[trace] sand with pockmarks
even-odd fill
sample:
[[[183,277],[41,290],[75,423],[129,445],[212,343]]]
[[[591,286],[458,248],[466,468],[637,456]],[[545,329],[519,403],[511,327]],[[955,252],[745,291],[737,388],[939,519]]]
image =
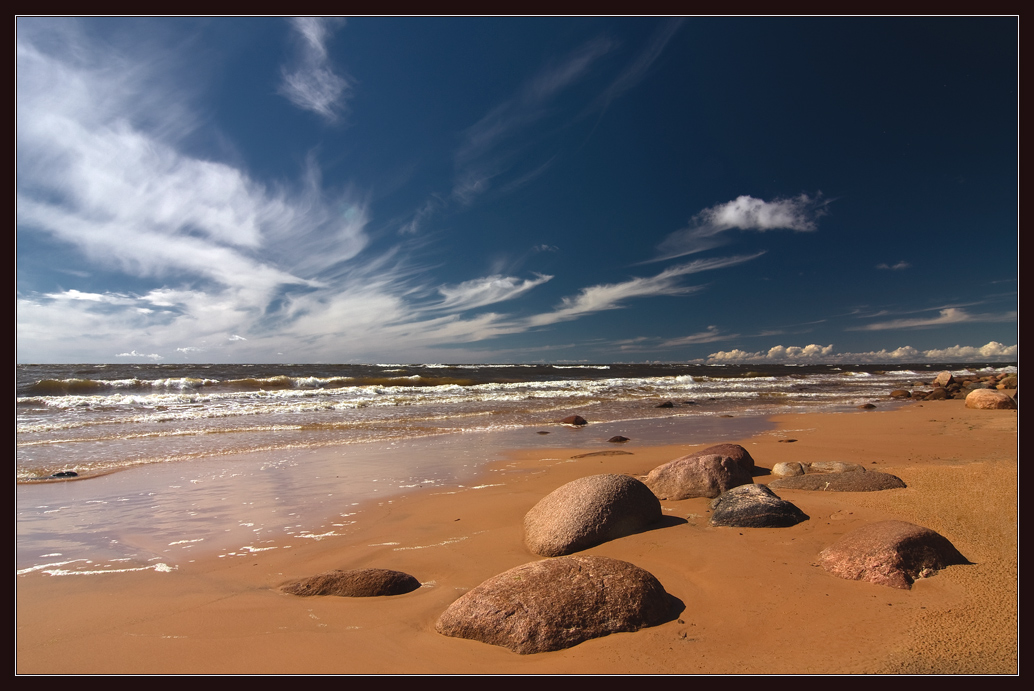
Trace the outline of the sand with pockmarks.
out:
[[[585,450],[547,448],[506,454],[487,468],[480,487],[428,490],[364,509],[355,533],[234,560],[202,558],[165,575],[151,572],[56,578],[33,572],[17,578],[17,672],[22,673],[964,673],[1012,674],[1017,672],[1017,411],[966,409],[961,400],[915,403],[894,411],[778,416],[775,431],[741,441],[762,470],[781,462],[846,461],[901,477],[908,488],[867,493],[778,490],[811,518],[793,527],[762,529],[708,527],[708,498],[661,502],[665,518],[654,528],[580,552],[628,561],[652,573],[686,607],[678,619],[651,628],[594,639],[562,651],[521,656],[503,648],[437,634],[434,623],[450,603],[491,576],[539,558],[525,548],[522,529],[524,514],[550,491],[576,478],[603,473],[647,474],[653,467],[709,445],[650,447],[634,439],[621,447],[632,455],[580,456]],[[903,590],[833,577],[816,565],[819,552],[844,534],[865,523],[894,519],[920,524],[945,535],[972,564],[952,566]],[[424,587],[389,598],[293,597],[276,589],[284,582],[333,569],[389,568],[414,575]],[[768,483],[773,476],[759,474],[754,482]]]

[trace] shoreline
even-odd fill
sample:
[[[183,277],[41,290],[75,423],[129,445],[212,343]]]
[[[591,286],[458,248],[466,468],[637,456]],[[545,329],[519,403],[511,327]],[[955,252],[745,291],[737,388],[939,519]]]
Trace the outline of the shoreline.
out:
[[[907,489],[857,494],[780,491],[812,518],[789,529],[708,528],[706,498],[662,503],[665,515],[679,520],[581,552],[623,559],[652,572],[686,607],[678,620],[630,634],[616,634],[553,653],[524,656],[477,642],[444,637],[433,631],[436,618],[461,593],[514,566],[541,559],[523,546],[522,517],[541,497],[570,480],[597,473],[644,474],[659,464],[709,444],[620,447],[629,454],[569,458],[591,450],[584,447],[516,450],[481,468],[477,487],[434,488],[363,506],[363,523],[348,535],[231,560],[206,557],[169,574],[128,573],[72,578],[29,574],[17,578],[18,673],[186,672],[295,673],[681,673],[934,672],[1015,673],[1017,668],[1016,412],[966,410],[960,401],[945,401],[874,412],[776,415],[772,430],[741,441],[762,469],[789,460],[845,460],[896,474],[908,484]],[[930,527],[947,537],[974,564],[951,567],[905,591],[838,579],[813,566],[817,553],[840,535],[867,521],[902,519]],[[390,598],[295,598],[274,590],[283,581],[329,570],[364,567],[394,568],[414,575],[425,587]],[[767,483],[771,476],[755,475],[756,483]]]

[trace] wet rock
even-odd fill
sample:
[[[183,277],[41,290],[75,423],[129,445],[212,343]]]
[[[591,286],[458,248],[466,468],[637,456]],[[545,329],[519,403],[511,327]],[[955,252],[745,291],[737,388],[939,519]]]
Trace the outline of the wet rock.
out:
[[[662,514],[659,501],[646,485],[632,477],[621,475],[595,475],[570,482],[555,490],[540,501],[527,513],[524,520],[525,542],[531,552],[544,556],[558,556],[578,551],[640,531],[661,518]]]
[[[67,478],[78,477],[78,473],[74,471],[60,471],[51,475],[50,477],[55,478]]]
[[[623,443],[629,441],[629,438],[619,435],[617,435],[612,437],[607,440],[610,443]]]
[[[565,649],[587,640],[619,632],[629,632],[663,623],[677,615],[677,604],[652,574],[627,562],[597,556],[570,556],[522,565],[487,580],[455,601],[438,619],[436,629],[439,633],[505,647],[517,653],[528,654]]]
[[[661,499],[680,500],[695,497],[706,497],[713,498],[736,486],[753,483],[751,474],[730,457],[716,454],[708,455],[698,455],[694,454],[676,459],[651,471],[645,480],[645,484]]]
[[[867,403],[857,406],[858,409],[867,410],[875,409],[876,407],[874,404],[870,403]]]
[[[560,423],[569,425],[578,426],[582,426],[588,424],[586,420],[580,416],[576,415],[571,415],[560,420]]]
[[[746,527],[789,527],[808,519],[808,516],[792,503],[782,499],[766,486],[752,484],[738,486],[722,494],[710,503],[712,514],[709,523],[713,526]]]
[[[671,401],[666,401],[664,402],[659,404],[654,407],[656,408],[673,408],[675,404]]]
[[[907,390],[899,389],[900,390],[895,390],[890,393],[890,398],[911,398],[911,392]]]
[[[412,576],[403,572],[376,568],[367,568],[347,571],[336,570],[287,583],[281,586],[281,591],[292,595],[305,596],[331,595],[349,597],[370,597],[396,595],[410,592],[420,587],[420,582]]]
[[[902,521],[887,521],[863,526],[848,534],[820,553],[819,560],[823,568],[834,575],[851,580],[863,580],[896,588],[909,589],[917,578],[929,576],[932,572],[950,565],[969,563],[947,539],[930,529]]]
[[[780,478],[769,483],[769,487],[776,489],[794,489],[820,491],[845,492],[861,492],[876,491],[906,487],[905,483],[899,478],[893,475],[875,471],[863,471],[854,472],[805,474],[801,476]]]
[[[966,408],[979,409],[1016,409],[1017,406],[1014,400],[1008,395],[1000,391],[992,389],[975,389],[966,396],[965,401]]]
[[[948,392],[942,387],[937,387],[932,390],[929,394],[927,394],[923,400],[945,400],[949,398]]]

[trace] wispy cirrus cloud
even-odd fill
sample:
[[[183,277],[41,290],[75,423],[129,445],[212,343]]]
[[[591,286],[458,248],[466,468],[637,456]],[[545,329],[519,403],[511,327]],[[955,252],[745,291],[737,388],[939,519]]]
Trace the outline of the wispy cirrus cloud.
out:
[[[513,277],[496,275],[479,278],[464,282],[454,286],[442,286],[437,289],[444,299],[433,308],[452,311],[463,311],[517,298],[530,290],[551,280],[553,276],[536,274],[537,278],[523,280]]]
[[[313,112],[329,122],[336,122],[344,108],[346,100],[352,89],[350,79],[335,72],[330,62],[327,50],[327,44],[334,30],[346,22],[340,18],[296,17],[289,19],[297,43],[296,54],[291,64],[283,67],[279,92],[299,108]]]
[[[498,105],[463,133],[462,141],[455,154],[456,178],[452,193],[452,197],[465,204],[469,204],[495,184],[495,179],[508,174],[518,166],[522,158],[519,154],[524,150],[529,129],[550,114],[549,106],[551,101],[586,75],[594,62],[613,48],[613,42],[605,38],[598,38],[584,44],[561,60],[544,68],[526,83],[514,96]],[[517,173],[515,182],[525,184],[545,171],[549,167],[546,163]]]
[[[905,318],[879,322],[857,327],[851,327],[846,330],[859,331],[873,331],[897,329],[916,329],[931,328],[962,323],[984,323],[1009,322],[1017,319],[1017,312],[1013,311],[1001,313],[972,314],[961,308],[952,307],[940,309],[937,316],[925,318]]]
[[[711,249],[727,243],[729,239],[723,234],[732,229],[764,231],[782,229],[798,232],[811,232],[817,230],[817,221],[825,212],[821,192],[813,197],[806,194],[767,201],[747,195],[742,195],[731,201],[705,209],[693,217],[690,226],[670,234],[658,246],[658,256],[650,261],[658,261],[675,258]]]
[[[885,263],[881,263],[876,266],[877,269],[884,270],[892,270],[897,271],[906,269],[911,268],[911,264],[907,262],[902,260],[892,265]]]
[[[637,277],[620,283],[595,285],[582,289],[576,296],[566,297],[554,311],[533,316],[527,320],[529,326],[541,326],[574,319],[590,313],[620,308],[629,299],[649,296],[672,295],[683,295],[701,290],[702,286],[684,286],[678,281],[682,276],[734,266],[760,257],[764,252],[754,254],[694,261],[670,267],[654,276],[642,278]]]

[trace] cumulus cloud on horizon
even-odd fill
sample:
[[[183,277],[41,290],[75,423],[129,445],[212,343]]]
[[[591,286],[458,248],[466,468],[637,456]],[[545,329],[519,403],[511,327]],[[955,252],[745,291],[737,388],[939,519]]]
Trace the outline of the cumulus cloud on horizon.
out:
[[[737,349],[712,353],[707,358],[707,364],[756,363],[799,363],[804,362],[858,364],[884,364],[898,362],[908,363],[926,361],[941,362],[971,359],[1014,360],[1018,354],[1018,345],[1006,346],[994,340],[983,346],[955,346],[943,349],[919,350],[911,346],[903,346],[896,349],[853,353],[835,353],[832,344],[825,346],[814,344],[803,346],[775,346],[767,351],[749,352]]]

